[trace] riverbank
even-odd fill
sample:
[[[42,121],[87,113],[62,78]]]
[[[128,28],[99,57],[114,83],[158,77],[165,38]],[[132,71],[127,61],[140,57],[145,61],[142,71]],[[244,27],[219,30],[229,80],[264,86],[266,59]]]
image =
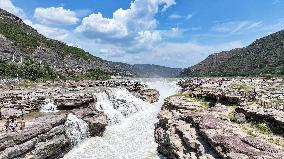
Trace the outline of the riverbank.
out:
[[[196,79],[181,80],[179,84],[182,88],[182,92],[166,99],[158,116],[159,120],[155,128],[155,138],[158,145],[158,151],[167,157],[172,158],[228,158],[233,159],[242,158],[283,158],[284,154],[283,121],[283,94],[281,90],[283,90],[283,79],[241,78],[200,78]]]

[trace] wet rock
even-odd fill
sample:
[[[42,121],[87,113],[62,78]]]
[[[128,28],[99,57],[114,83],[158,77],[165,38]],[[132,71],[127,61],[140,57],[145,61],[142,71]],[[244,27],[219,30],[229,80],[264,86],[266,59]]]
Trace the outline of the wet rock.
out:
[[[145,101],[152,103],[157,102],[159,99],[160,94],[159,93],[157,90],[153,89],[144,89],[140,91],[137,93],[137,95],[138,97]]]
[[[101,136],[103,133],[106,127],[108,122],[107,121],[107,116],[103,113],[96,110],[92,110],[91,108],[82,108],[84,109],[74,110],[72,111],[78,118],[82,119],[86,122],[88,123],[89,127],[90,135],[93,136]]]
[[[236,121],[240,123],[242,123],[246,121],[246,118],[244,114],[242,113],[237,113],[235,116]]]
[[[16,145],[12,147],[7,148],[3,151],[0,152],[0,158],[3,159],[10,159],[15,158],[21,156],[29,151],[35,147],[36,143],[36,139],[37,138],[33,139],[22,144]]]

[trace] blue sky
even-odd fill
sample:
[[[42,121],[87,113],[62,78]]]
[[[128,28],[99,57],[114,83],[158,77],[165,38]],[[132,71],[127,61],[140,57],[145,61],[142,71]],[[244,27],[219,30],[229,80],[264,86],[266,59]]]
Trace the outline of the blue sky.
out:
[[[80,47],[88,51],[94,55],[108,60],[124,62],[132,64],[139,63],[143,63],[156,64],[173,67],[187,67],[196,64],[212,53],[231,49],[248,45],[256,39],[280,30],[284,29],[284,0],[171,0],[73,0],[0,0],[0,7],[21,17],[25,23],[35,28],[42,34],[48,37],[63,41],[69,45]]]

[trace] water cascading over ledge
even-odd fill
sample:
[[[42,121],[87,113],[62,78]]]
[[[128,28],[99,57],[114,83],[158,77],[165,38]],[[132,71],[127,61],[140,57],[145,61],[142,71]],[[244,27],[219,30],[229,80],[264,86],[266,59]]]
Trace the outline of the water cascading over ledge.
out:
[[[111,88],[113,89],[108,89],[103,92],[97,93],[96,95],[97,99],[96,108],[100,111],[104,112],[107,116],[108,118],[109,124],[113,125],[121,122],[126,118],[136,113],[141,110],[142,110],[143,106],[144,106],[150,103],[148,103],[143,101],[143,100],[136,97],[131,93],[124,88]]]
[[[114,89],[96,94],[97,98],[97,109],[103,111],[108,117],[109,123],[102,137],[93,137],[85,140],[63,157],[67,159],[94,159],[92,158],[101,159],[119,159],[123,158],[130,159],[136,158],[159,159],[160,157],[156,150],[158,145],[154,142],[154,125],[157,121],[157,115],[163,102],[163,99],[178,92],[179,88],[175,84],[175,82],[167,81],[161,80],[163,81],[151,81],[146,84],[151,88],[157,89],[161,94],[159,102],[151,104],[140,99],[132,95],[132,93],[123,90]],[[131,109],[129,111],[125,111],[126,107]]]
[[[44,105],[42,105],[40,112],[48,113],[53,112],[58,112],[57,105],[54,104],[54,101],[48,98],[46,100],[45,98]]]
[[[67,136],[71,141],[74,146],[83,140],[89,137],[90,137],[89,126],[84,120],[80,119],[75,115],[71,113],[69,113],[67,117],[67,122],[66,120],[64,127],[65,125],[65,131]]]

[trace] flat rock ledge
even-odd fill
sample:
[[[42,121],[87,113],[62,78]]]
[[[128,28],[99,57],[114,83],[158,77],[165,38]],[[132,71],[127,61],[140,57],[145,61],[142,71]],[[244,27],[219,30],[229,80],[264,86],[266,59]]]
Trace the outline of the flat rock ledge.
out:
[[[73,145],[71,141],[66,134],[65,128],[65,123],[67,119],[67,114],[49,114],[44,116],[36,118],[28,122],[31,123],[23,129],[16,132],[11,133],[7,133],[0,135],[0,158],[3,159],[23,158],[27,159],[60,158],[71,149]],[[90,132],[90,136],[101,136],[103,133],[107,124],[107,120],[106,115],[90,108],[82,108],[80,109],[74,110],[73,109],[71,113],[75,114],[78,118],[83,119],[89,126]]]
[[[239,125],[231,122],[225,117],[228,113],[227,107],[222,105],[204,109],[200,103],[185,96],[173,96],[166,99],[161,111],[158,116],[159,121],[155,126],[155,139],[158,144],[158,152],[171,159],[209,159],[213,158],[232,159],[282,159],[284,155],[284,150],[283,148],[265,141],[256,137],[251,136],[242,130]]]
[[[152,103],[158,101],[159,97],[159,92],[153,89],[149,89],[144,85],[141,82],[129,80],[112,81],[110,80],[108,81],[81,81],[77,82],[73,81],[67,82],[58,82],[60,81],[33,84],[35,85],[29,87],[17,86],[12,86],[6,83],[2,89],[0,85],[0,111],[3,117],[7,118],[10,116],[15,116],[19,117],[23,114],[28,114],[32,112],[39,112],[42,106],[46,104],[46,100],[50,100],[56,105],[58,110],[69,110],[88,107],[89,103],[95,103],[97,100],[93,93],[99,92],[106,88],[122,87],[126,89],[137,97],[147,102]]]

